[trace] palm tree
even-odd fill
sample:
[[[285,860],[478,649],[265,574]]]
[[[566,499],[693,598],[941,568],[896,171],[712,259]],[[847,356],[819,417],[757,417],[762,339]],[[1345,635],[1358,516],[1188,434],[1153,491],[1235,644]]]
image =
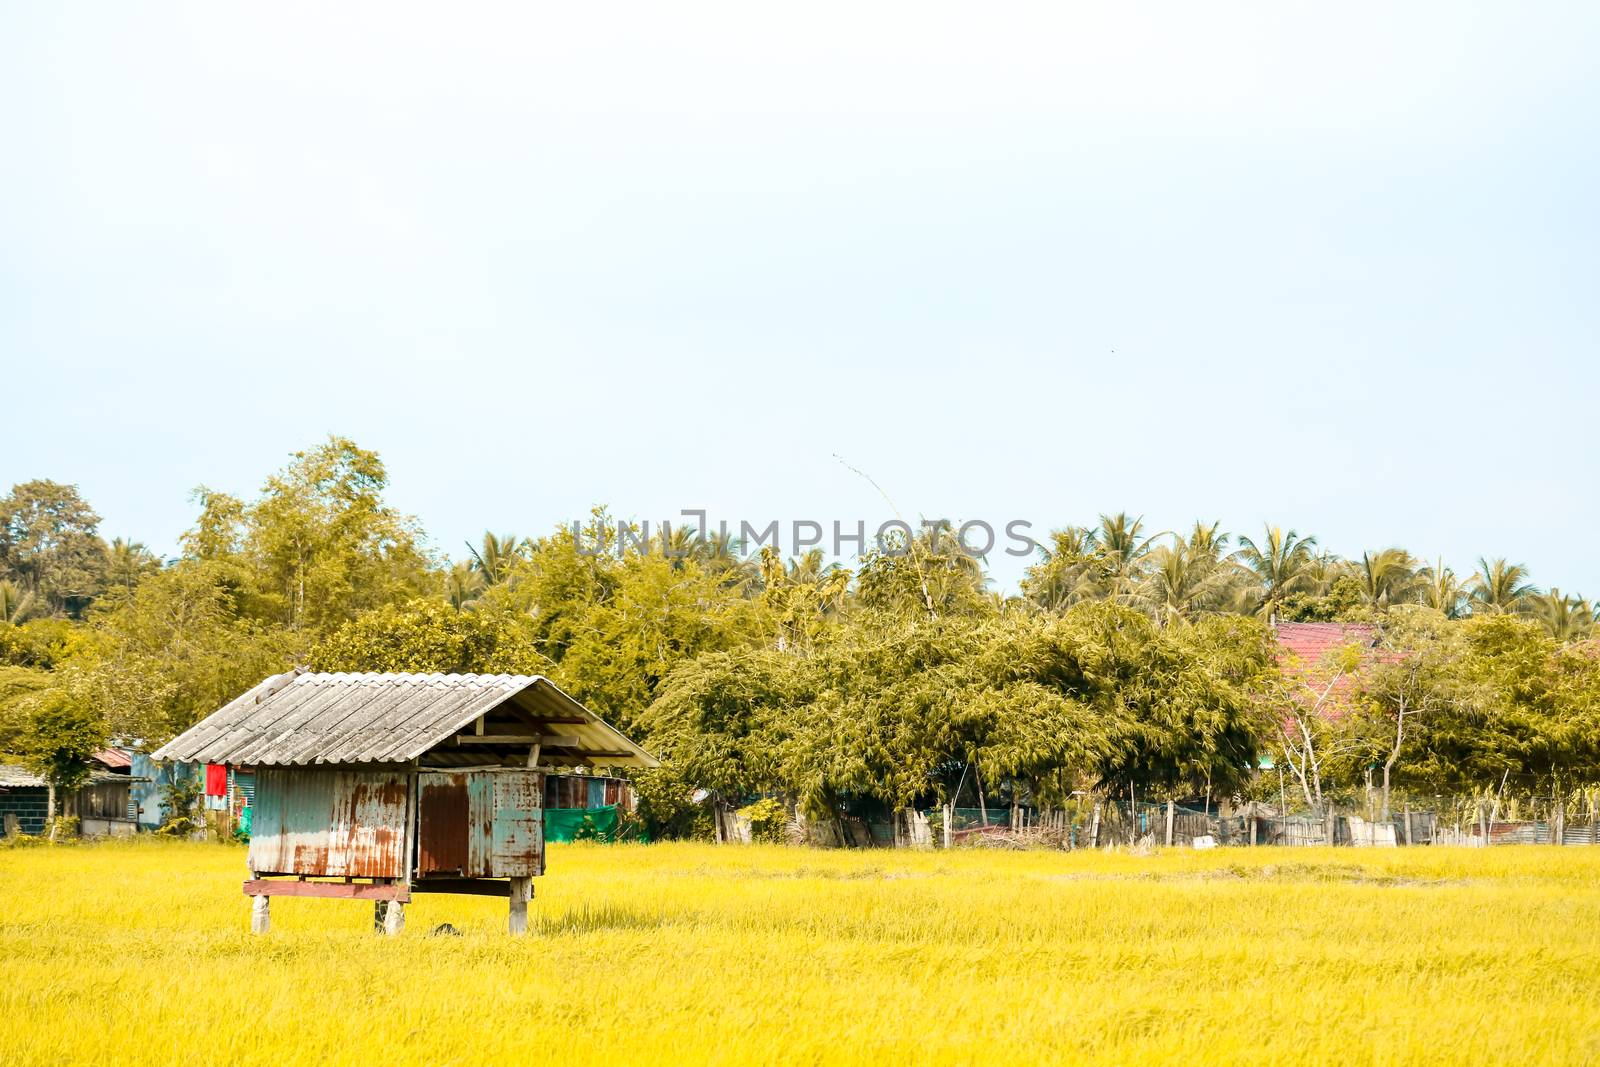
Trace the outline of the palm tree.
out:
[[[146,575],[159,567],[159,562],[144,544],[119,537],[113,540],[107,549],[107,576],[110,583],[121,586],[128,593]]]
[[[487,530],[483,535],[480,547],[467,546],[473,558],[472,564],[482,579],[484,585],[490,586],[502,583],[509,577],[513,565],[527,554],[527,542],[509,534],[498,537]]]
[[[1219,531],[1220,523],[1206,525],[1197,520],[1186,539],[1172,534],[1172,542],[1153,549],[1147,558],[1147,573],[1134,598],[1164,626],[1182,622],[1204,613],[1230,610],[1235,607],[1243,570],[1226,551],[1230,536]]]
[[[746,542],[726,530],[710,532],[694,539],[692,552],[710,574],[718,578],[723,587],[745,596],[753,595],[760,587],[760,569],[756,560],[746,556]]]
[[[1530,597],[1528,601],[1533,617],[1541,623],[1552,638],[1561,642],[1587,637],[1595,627],[1595,610],[1585,599],[1562,595],[1559,589],[1552,587],[1547,593]]]
[[[1381,609],[1410,600],[1417,586],[1415,562],[1408,552],[1398,547],[1392,547],[1374,552],[1364,552],[1357,574],[1366,600],[1372,607]]]
[[[1422,603],[1441,612],[1450,618],[1459,617],[1466,591],[1464,586],[1451,569],[1444,565],[1441,558],[1435,564],[1421,568],[1416,575],[1421,591]]]
[[[1163,535],[1143,536],[1143,518],[1130,518],[1124,511],[1111,516],[1101,515],[1099,528],[1096,534],[1096,550],[1094,554],[1099,574],[1100,595],[1125,602],[1143,577],[1147,559],[1156,538]]]
[[[18,625],[26,621],[35,614],[39,606],[39,600],[33,592],[25,590],[17,583],[7,580],[0,580],[0,622]]]
[[[1093,562],[1098,546],[1096,532],[1084,527],[1071,526],[1053,532],[1050,547],[1040,546],[1041,559],[1029,568],[1021,583],[1024,595],[1038,605],[1052,611],[1059,611],[1083,599],[1091,592]]]
[[[1529,598],[1537,593],[1537,589],[1528,580],[1528,570],[1521,564],[1511,564],[1503,557],[1490,560],[1480,557],[1478,572],[1473,576],[1468,597],[1473,612],[1494,613],[1522,611]]]
[[[1349,562],[1328,551],[1315,554],[1303,572],[1304,578],[1301,591],[1316,596],[1324,596],[1328,594],[1337,580],[1350,574],[1353,567]]]
[[[452,606],[459,611],[472,606],[488,585],[481,572],[475,564],[466,562],[455,563],[446,579],[447,597]]]
[[[1269,623],[1275,623],[1278,609],[1283,599],[1290,594],[1304,589],[1313,579],[1312,569],[1315,559],[1313,552],[1317,540],[1313,537],[1300,538],[1294,530],[1285,531],[1280,527],[1267,525],[1260,545],[1248,537],[1240,536],[1239,559],[1256,574],[1261,586],[1262,596],[1259,612],[1267,615]]]
[[[1190,533],[1184,542],[1191,554],[1204,557],[1219,563],[1225,558],[1228,543],[1231,539],[1231,535],[1220,531],[1220,521],[1207,526],[1197,519]]]

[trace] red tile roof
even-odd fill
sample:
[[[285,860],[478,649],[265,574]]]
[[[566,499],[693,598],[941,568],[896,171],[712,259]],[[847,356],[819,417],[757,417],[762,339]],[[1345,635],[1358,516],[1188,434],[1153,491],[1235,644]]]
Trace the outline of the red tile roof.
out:
[[[131,756],[120,750],[108,748],[95,753],[93,758],[104,766],[111,768],[131,768]]]
[[[1280,647],[1306,661],[1317,662],[1332,649],[1354,644],[1364,647],[1372,647],[1377,641],[1377,628],[1371,624],[1322,622],[1303,623],[1285,622],[1276,624],[1275,633]]]
[[[1357,685],[1357,675],[1380,654],[1364,650],[1359,667],[1354,671],[1341,674],[1329,661],[1332,651],[1353,646],[1365,650],[1373,649],[1377,642],[1377,628],[1371,624],[1349,623],[1286,623],[1276,624],[1275,635],[1282,653],[1281,664],[1286,674],[1298,675],[1305,687],[1300,697],[1309,705],[1327,692],[1319,713],[1329,718],[1338,718],[1351,709],[1350,698]]]

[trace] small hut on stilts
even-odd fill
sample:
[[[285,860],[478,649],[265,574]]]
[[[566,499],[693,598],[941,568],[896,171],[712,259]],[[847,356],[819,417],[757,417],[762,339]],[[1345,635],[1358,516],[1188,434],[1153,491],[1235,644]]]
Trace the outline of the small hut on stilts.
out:
[[[252,931],[267,933],[273,895],[375,901],[376,921],[387,934],[403,930],[405,906],[417,892],[494,894],[509,898],[509,930],[524,933],[534,877],[544,874],[543,806],[545,774],[558,769],[656,767],[654,758],[541,675],[405,674],[321,674],[295,671],[268,678],[153,753],[156,760],[231,764],[256,770],[256,787],[246,895],[252,898]]]

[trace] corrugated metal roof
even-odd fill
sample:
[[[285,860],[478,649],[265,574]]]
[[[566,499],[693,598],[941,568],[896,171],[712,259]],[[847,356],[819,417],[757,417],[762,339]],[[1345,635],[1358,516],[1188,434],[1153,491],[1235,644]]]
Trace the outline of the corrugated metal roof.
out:
[[[44,778],[20,765],[0,765],[0,788],[47,788],[48,784]],[[91,771],[84,784],[124,783],[135,780],[128,775],[102,771]]]
[[[656,766],[655,759],[542,676],[510,675],[374,673],[326,674],[293,672],[268,678],[159,749],[153,759],[263,766],[408,762],[444,744],[456,762],[480,761],[516,744],[496,745],[494,733],[470,746],[458,745],[454,735],[502,704],[527,723],[526,737],[543,737],[545,761],[617,766]]]
[[[15,765],[0,765],[0,788],[27,788],[36,787],[41,788],[47,785],[44,779],[23,767]]]
[[[131,768],[131,758],[126,752],[113,748],[107,748],[94,753],[94,759],[106,767],[115,769],[120,768]]]

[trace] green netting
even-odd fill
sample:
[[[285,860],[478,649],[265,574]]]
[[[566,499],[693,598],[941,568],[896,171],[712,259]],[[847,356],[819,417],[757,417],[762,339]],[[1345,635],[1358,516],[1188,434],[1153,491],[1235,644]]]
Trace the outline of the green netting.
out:
[[[591,840],[610,841],[615,840],[620,821],[617,807],[613,805],[588,809],[544,808],[544,835],[547,842],[563,842],[579,840]]]

